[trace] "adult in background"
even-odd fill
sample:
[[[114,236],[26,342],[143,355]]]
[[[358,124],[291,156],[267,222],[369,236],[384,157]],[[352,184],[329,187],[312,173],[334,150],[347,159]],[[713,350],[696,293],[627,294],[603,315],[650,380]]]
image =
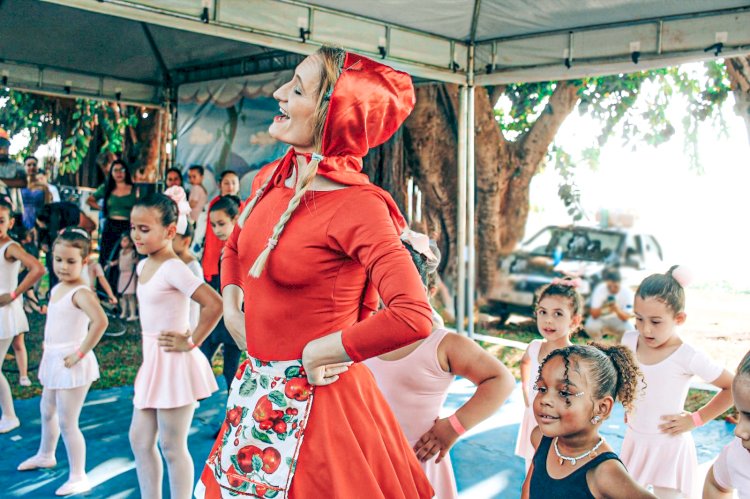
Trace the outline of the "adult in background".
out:
[[[165,177],[165,185],[167,189],[173,186],[178,186],[183,187],[183,181],[182,172],[178,168],[172,167],[167,169]]]
[[[53,201],[51,192],[47,187],[46,182],[38,182],[39,173],[38,160],[35,156],[27,156],[24,160],[24,165],[27,181],[26,187],[21,188],[21,194],[23,201],[24,209],[22,221],[25,229],[32,232],[31,236],[34,241],[37,239],[34,231],[37,215],[42,206]]]
[[[273,93],[281,109],[268,130],[272,137],[291,146],[284,157],[264,167],[256,178],[253,191],[224,250],[221,269],[226,324],[239,346],[247,348],[248,360],[239,367],[228,398],[227,416],[196,488],[196,497],[218,498],[233,494],[263,496],[269,491],[293,499],[317,497],[377,497],[419,499],[433,497],[433,491],[394,416],[362,360],[402,347],[430,335],[432,315],[421,280],[399,237],[407,225],[390,194],[373,185],[362,171],[362,159],[370,149],[388,140],[411,112],[416,101],[411,76],[341,49],[323,47],[299,64],[292,79]],[[385,306],[375,314],[379,296]]]
[[[100,255],[100,262],[103,266],[110,261],[116,259],[119,248],[119,240],[122,235],[130,230],[130,213],[136,201],[136,194],[128,166],[123,160],[117,159],[112,163],[106,183],[100,186],[92,195],[87,198],[87,204],[94,209],[99,209],[98,201],[103,199],[104,229],[100,231],[99,251]],[[109,269],[107,277],[110,282],[117,282],[119,271],[115,265]]]
[[[610,268],[603,271],[603,281],[597,285],[591,295],[590,310],[590,315],[585,324],[584,329],[591,339],[600,341],[606,333],[613,335],[619,344],[625,332],[635,329],[629,320],[633,317],[634,292],[627,287],[622,285],[622,278],[618,269]]]
[[[13,206],[13,211],[12,216],[23,212],[23,208],[22,201],[19,189],[26,186],[26,172],[23,166],[9,157],[10,139],[9,135],[4,129],[0,128],[0,196],[4,195],[8,196]]]

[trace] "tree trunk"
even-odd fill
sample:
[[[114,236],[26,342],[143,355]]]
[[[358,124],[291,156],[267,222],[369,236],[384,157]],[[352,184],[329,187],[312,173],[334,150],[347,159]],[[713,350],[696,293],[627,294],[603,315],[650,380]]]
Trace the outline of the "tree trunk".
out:
[[[741,56],[727,59],[725,63],[733,92],[735,97],[735,112],[744,120],[749,141],[750,139],[750,56]]]

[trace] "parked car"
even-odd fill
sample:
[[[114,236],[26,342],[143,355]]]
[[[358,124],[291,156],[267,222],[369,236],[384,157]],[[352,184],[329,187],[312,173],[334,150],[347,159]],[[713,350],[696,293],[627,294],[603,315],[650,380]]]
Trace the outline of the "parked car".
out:
[[[487,298],[487,311],[499,317],[503,323],[512,314],[516,314],[533,317],[536,291],[556,277],[577,276],[582,278],[583,283],[579,290],[587,299],[591,291],[601,279],[601,272],[606,267],[618,267],[623,277],[623,285],[637,286],[643,278],[651,273],[665,271],[661,246],[655,237],[629,228],[601,228],[581,226],[548,226],[522,244],[518,250],[500,260],[498,276]]]

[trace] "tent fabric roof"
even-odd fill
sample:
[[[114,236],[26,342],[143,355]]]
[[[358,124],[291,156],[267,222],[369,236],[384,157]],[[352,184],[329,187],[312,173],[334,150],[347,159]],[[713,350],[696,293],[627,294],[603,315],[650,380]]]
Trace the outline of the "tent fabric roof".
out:
[[[513,82],[577,78],[637,70],[714,57],[718,42],[721,57],[750,53],[750,0],[541,0],[530,5],[526,0],[259,0],[0,0],[0,74],[7,86],[41,92],[88,96],[154,104],[165,102],[164,89],[191,82],[288,69],[323,43],[332,43],[375,57],[420,78],[457,83],[485,85]]]
[[[400,0],[382,0],[375,2],[368,0],[314,0],[306,3],[370,18],[464,42],[470,41],[474,8],[478,4],[475,42],[583,28],[590,26],[617,23],[639,22],[645,19],[699,14],[708,11],[715,11],[749,6],[748,2],[740,0],[547,0],[532,2],[525,0],[442,0],[405,2]]]

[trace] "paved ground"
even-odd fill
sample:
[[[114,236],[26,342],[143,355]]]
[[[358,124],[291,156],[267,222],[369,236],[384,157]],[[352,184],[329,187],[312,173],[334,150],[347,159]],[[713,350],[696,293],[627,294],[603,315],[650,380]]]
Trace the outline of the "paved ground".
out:
[[[464,436],[451,452],[461,499],[517,498],[524,478],[523,461],[513,455],[518,424],[522,413],[521,391],[517,390],[496,415]],[[88,444],[88,471],[95,488],[81,498],[134,498],[139,496],[134,464],[127,437],[132,408],[132,387],[91,391],[82,413],[81,427]],[[16,408],[24,424],[20,429],[0,437],[0,475],[4,478],[0,498],[54,497],[54,491],[66,480],[67,464],[62,441],[57,452],[58,466],[50,471],[17,473],[16,465],[35,451],[38,445],[40,423],[38,405],[38,398],[16,401]],[[223,416],[222,398],[225,392],[220,392],[202,403],[196,414],[189,439],[189,445],[198,471],[213,442],[211,438]],[[726,423],[712,422],[695,432],[701,462],[708,463],[731,438],[732,427]],[[454,382],[444,411],[450,414],[471,395],[471,386],[465,379]],[[604,428],[604,435],[617,451],[620,446],[624,427],[622,423],[622,408],[620,407]]]

